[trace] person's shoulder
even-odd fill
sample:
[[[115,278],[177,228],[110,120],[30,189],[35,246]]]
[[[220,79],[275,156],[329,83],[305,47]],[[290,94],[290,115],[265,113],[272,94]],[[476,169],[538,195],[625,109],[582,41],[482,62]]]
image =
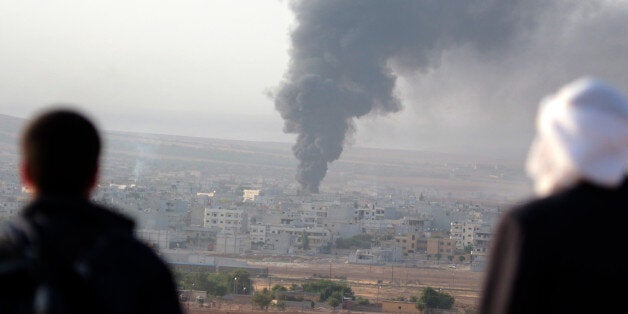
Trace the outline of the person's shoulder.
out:
[[[119,229],[129,233],[131,233],[135,227],[135,221],[127,216],[112,208],[101,205],[94,203],[90,203],[91,211],[96,217],[94,218],[101,224],[108,228]]]
[[[554,223],[556,219],[567,219],[579,214],[584,214],[592,210],[592,204],[612,193],[612,190],[607,189],[587,183],[581,183],[574,186],[550,195],[543,197],[529,200],[512,208],[506,212],[504,219],[509,219],[517,221],[521,223],[529,224],[549,222]]]
[[[32,230],[29,226],[29,222],[25,218],[18,215],[13,217],[9,220],[0,225],[0,259],[9,256],[16,256],[28,241],[28,237]]]
[[[13,227],[8,223],[4,223],[0,228],[0,261],[3,260],[14,257],[16,254],[16,244],[14,238],[13,240],[12,232],[10,228]]]

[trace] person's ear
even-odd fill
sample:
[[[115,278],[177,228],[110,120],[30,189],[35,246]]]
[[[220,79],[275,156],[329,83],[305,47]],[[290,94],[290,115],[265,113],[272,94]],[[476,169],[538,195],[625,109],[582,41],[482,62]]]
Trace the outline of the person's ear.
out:
[[[99,173],[99,167],[97,166],[86,188],[85,194],[87,195],[85,196],[89,196],[96,186],[96,185],[98,181]]]
[[[36,186],[33,177],[31,169],[28,164],[24,161],[22,161],[19,168],[20,168],[20,175],[22,183],[27,189],[30,193],[35,194],[36,192]]]

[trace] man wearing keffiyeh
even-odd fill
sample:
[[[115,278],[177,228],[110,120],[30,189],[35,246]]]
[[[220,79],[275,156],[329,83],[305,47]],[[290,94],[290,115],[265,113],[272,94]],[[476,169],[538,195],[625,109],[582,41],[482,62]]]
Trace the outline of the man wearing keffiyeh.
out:
[[[622,288],[628,281],[628,266],[620,255],[625,246],[625,224],[628,219],[628,101],[617,89],[605,82],[592,78],[581,78],[561,88],[557,93],[542,99],[537,118],[537,133],[530,150],[526,166],[529,175],[533,180],[537,198],[504,213],[497,226],[493,241],[480,304],[480,313],[612,313],[625,311],[624,292]]]

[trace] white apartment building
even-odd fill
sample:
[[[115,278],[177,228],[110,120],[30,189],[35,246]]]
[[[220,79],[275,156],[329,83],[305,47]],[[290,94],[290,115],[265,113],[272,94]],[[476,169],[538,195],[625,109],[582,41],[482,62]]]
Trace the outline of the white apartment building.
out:
[[[408,217],[404,216],[401,220],[399,225],[397,227],[397,233],[407,234],[416,233],[422,232],[428,230],[432,225],[432,217]]]
[[[327,211],[322,209],[306,209],[299,211],[299,219],[302,225],[303,226],[312,228],[313,227],[323,227],[324,221],[327,216]]]
[[[354,210],[354,217],[355,221],[364,220],[381,220],[385,219],[385,211],[384,209],[379,207],[375,207],[375,205],[371,205],[365,208],[358,208]]]
[[[286,234],[290,236],[294,239],[296,246],[301,245],[304,232],[307,236],[310,249],[315,249],[322,246],[327,244],[333,240],[332,235],[330,231],[324,228],[310,228],[302,227],[280,226],[270,226],[269,228],[270,232],[269,237],[276,235]]]
[[[492,226],[488,224],[484,224],[475,232],[474,236],[473,247],[472,255],[479,256],[486,256],[488,251],[490,247],[490,243],[492,236]]]
[[[243,192],[243,202],[251,201],[255,201],[256,197],[258,197],[260,194],[260,190],[258,189],[244,189]]]
[[[204,228],[218,228],[225,231],[238,232],[242,231],[245,227],[246,219],[246,215],[243,210],[231,209],[226,209],[218,207],[219,208],[206,208],[204,214]]]
[[[456,222],[452,220],[450,230],[450,239],[456,240],[456,249],[462,250],[469,245],[473,246],[475,252],[476,246],[483,247],[479,250],[485,250],[486,243],[484,243],[487,237],[490,237],[490,225],[479,220],[474,220],[472,221]]]
[[[267,237],[270,232],[270,226],[267,224],[259,224],[255,225],[251,225],[249,228],[250,234],[250,238],[252,243],[266,243],[267,241]]]

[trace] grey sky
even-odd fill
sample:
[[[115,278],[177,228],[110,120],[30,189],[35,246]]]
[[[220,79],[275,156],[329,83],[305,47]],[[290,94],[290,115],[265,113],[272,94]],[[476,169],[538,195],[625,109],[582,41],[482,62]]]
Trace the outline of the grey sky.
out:
[[[45,105],[54,102],[76,103],[96,117],[103,128],[112,129],[253,140],[292,141],[295,135],[282,134],[283,122],[267,94],[276,90],[288,68],[290,43],[289,34],[294,25],[288,3],[279,1],[169,1],[18,1],[0,0],[0,113],[26,117]],[[628,1],[553,1],[548,5],[543,1],[527,1],[527,7],[517,7],[521,15],[530,18],[508,31],[509,37],[493,49],[481,49],[485,42],[470,42],[457,37],[436,53],[420,55],[409,49],[401,56],[387,61],[397,78],[394,92],[400,100],[402,109],[394,114],[360,116],[349,141],[361,146],[367,146],[465,152],[523,157],[532,135],[534,114],[540,98],[581,75],[596,75],[628,91]],[[415,66],[428,57],[430,67]],[[487,36],[500,31],[486,27]],[[447,27],[447,16],[443,16],[441,27]]]
[[[68,102],[77,104],[94,115],[105,128],[205,136],[226,136],[223,125],[235,114],[244,116],[235,119],[253,121],[253,117],[276,122],[275,130],[262,130],[261,135],[291,139],[282,135],[281,121],[265,91],[280,80],[287,62],[288,34],[291,15],[286,5],[278,1],[169,1],[86,1],[0,1],[0,108],[2,113],[25,117],[44,105],[54,102]],[[211,123],[218,123],[220,134],[213,135]],[[235,129],[234,138],[241,137]],[[264,120],[260,125],[269,126]],[[247,136],[253,140],[254,133]]]

